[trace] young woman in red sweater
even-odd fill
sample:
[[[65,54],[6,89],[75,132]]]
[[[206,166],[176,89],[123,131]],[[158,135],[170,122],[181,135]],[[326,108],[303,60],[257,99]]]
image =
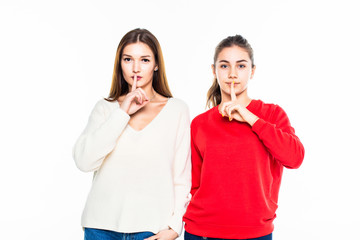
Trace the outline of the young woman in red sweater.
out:
[[[277,105],[264,103],[260,100],[253,100],[248,96],[247,87],[249,80],[253,78],[255,70],[253,51],[249,43],[242,36],[236,35],[227,38],[221,41],[216,48],[212,67],[215,80],[209,90],[207,104],[211,109],[198,116],[192,121],[191,129],[192,171],[192,198],[184,216],[185,228],[185,240],[200,240],[208,238],[229,239],[260,239],[265,240],[272,239],[273,221],[276,216],[277,202],[283,167],[290,168],[298,168],[302,163],[304,156],[304,148],[291,125],[285,111]]]

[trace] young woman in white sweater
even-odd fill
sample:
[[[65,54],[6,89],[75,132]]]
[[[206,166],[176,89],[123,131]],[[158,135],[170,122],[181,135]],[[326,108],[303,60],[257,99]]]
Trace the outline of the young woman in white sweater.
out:
[[[108,98],[100,100],[95,106],[89,118],[87,126],[78,139],[73,150],[73,157],[78,168],[85,172],[94,172],[93,181],[82,216],[82,223],[86,240],[103,239],[149,239],[172,240],[180,235],[182,228],[182,217],[188,202],[191,183],[190,141],[189,112],[186,104],[182,101],[172,97],[167,81],[164,66],[164,61],[159,43],[153,34],[144,29],[134,29],[126,34],[120,41],[116,54],[111,89]]]

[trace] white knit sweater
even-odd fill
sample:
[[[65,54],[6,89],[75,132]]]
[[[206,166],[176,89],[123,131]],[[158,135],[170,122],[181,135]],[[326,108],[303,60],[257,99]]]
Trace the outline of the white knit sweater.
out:
[[[170,98],[158,115],[141,131],[136,131],[128,125],[129,115],[119,108],[118,103],[101,100],[95,106],[89,118],[88,124],[73,148],[73,154],[77,167],[84,172],[94,171],[93,183],[82,216],[82,227],[105,229],[125,233],[148,231],[155,233],[170,227],[180,235],[182,228],[182,217],[189,201],[191,182],[190,133],[189,111],[186,104],[178,99]]]

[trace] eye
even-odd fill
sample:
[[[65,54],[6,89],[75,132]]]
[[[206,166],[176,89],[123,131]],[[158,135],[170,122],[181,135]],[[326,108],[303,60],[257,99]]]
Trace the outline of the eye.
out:
[[[227,68],[228,66],[224,64],[220,65],[220,68]]]
[[[147,63],[151,61],[148,59],[142,59],[142,61]]]
[[[245,68],[247,66],[242,64],[241,64],[237,67],[241,68]]]
[[[122,59],[124,60],[122,61],[129,62],[131,61],[131,59],[127,57]]]

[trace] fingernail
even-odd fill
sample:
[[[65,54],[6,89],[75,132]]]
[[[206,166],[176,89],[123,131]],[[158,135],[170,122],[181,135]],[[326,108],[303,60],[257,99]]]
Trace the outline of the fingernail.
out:
[[[222,115],[223,118],[224,116],[224,114],[220,114]]]
[[[229,121],[233,121],[232,120],[229,116]]]
[[[233,85],[235,82],[236,81],[233,81]]]

